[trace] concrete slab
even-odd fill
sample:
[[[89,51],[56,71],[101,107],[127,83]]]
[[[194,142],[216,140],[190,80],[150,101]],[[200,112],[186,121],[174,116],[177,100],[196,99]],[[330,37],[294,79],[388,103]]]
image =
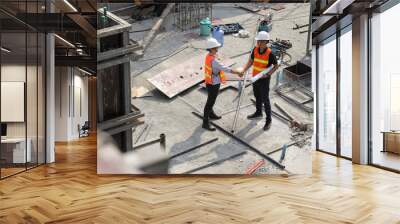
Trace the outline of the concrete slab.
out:
[[[145,122],[153,124],[149,134],[149,138],[158,136],[161,132],[167,135],[167,145],[168,153],[172,155],[217,136],[220,140],[173,160],[170,164],[170,173],[181,173],[242,151],[249,151],[245,155],[217,165],[195,172],[197,174],[244,174],[247,168],[261,158],[238,142],[220,132],[206,132],[201,127],[202,121],[190,113],[194,110],[177,97],[170,99],[157,91],[153,91],[154,97],[133,99],[132,103],[138,107],[146,114]],[[171,14],[170,22],[166,22],[164,31],[157,36],[142,59],[138,61],[131,62],[132,74],[132,86],[143,86],[151,90],[155,89],[146,79],[150,78],[197,55],[203,55],[207,52],[203,50],[205,38],[197,35],[199,29],[194,29],[183,32],[179,32],[173,27]],[[287,125],[274,117],[271,129],[265,133],[262,129],[265,120],[250,121],[245,118],[256,109],[252,106],[240,110],[237,126],[237,135],[241,137],[265,153],[270,152],[286,143],[291,141],[291,131]],[[293,64],[306,54],[306,41],[307,35],[292,29],[295,23],[299,24],[308,23],[309,4],[285,4],[285,9],[278,11],[273,11],[273,28],[271,34],[272,38],[289,39],[294,46],[287,51],[292,57]],[[219,52],[227,57],[236,55],[250,50],[253,44],[258,15],[249,12],[234,6],[234,4],[218,3],[213,6],[213,18],[218,18],[220,23],[229,23],[238,22],[251,33],[249,38],[238,38],[231,35],[225,35],[224,45]],[[301,148],[294,146],[288,149],[284,163],[288,171],[292,173],[311,173],[311,146]],[[206,99],[206,92],[197,85],[178,95],[202,112]],[[227,89],[218,96],[215,109],[219,114],[236,107],[237,101],[233,101],[239,92],[232,89]],[[276,102],[283,106],[304,123],[313,123],[313,115],[306,113],[283,100],[272,91],[270,91],[271,103]],[[264,166],[257,170],[256,174],[278,174],[285,173],[267,162]],[[228,113],[217,123],[229,130],[232,126],[234,113]],[[251,86],[245,90],[241,105],[251,103],[250,99],[254,98]],[[243,66],[247,61],[249,54],[234,58],[235,67]],[[161,56],[168,55],[180,49],[184,49],[170,58]],[[280,151],[270,155],[279,161]],[[276,73],[271,80],[271,89],[276,81]]]

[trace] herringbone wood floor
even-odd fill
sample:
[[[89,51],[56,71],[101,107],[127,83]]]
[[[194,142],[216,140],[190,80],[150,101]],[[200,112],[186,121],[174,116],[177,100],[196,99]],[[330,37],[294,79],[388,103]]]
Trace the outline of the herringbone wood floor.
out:
[[[270,176],[252,177],[240,176],[216,177],[210,176],[176,177],[96,176],[96,144],[94,138],[87,138],[79,142],[57,145],[57,163],[40,167],[10,178],[0,181],[0,223],[158,223],[211,223],[215,224],[236,223],[394,223],[400,223],[400,175],[371,167],[353,165],[348,161],[320,153],[315,153],[313,164],[313,175],[309,177],[299,176],[288,177]]]

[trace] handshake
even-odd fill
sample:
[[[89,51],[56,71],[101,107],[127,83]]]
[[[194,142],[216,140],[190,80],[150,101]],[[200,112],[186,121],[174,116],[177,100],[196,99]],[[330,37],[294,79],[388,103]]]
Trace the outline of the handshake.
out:
[[[243,77],[244,75],[244,69],[242,68],[234,68],[233,70],[232,68],[232,73],[235,74],[236,74],[240,77]]]

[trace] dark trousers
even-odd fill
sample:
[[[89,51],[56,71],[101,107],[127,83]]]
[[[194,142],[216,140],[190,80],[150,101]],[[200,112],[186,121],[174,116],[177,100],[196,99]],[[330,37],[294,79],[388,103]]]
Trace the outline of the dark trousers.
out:
[[[266,120],[267,122],[271,121],[271,106],[269,97],[269,93],[270,77],[266,78],[262,78],[253,83],[253,89],[254,95],[256,99],[256,113],[262,114],[262,107],[264,104],[266,116]]]
[[[204,114],[203,121],[204,123],[208,123],[211,113],[215,113],[213,111],[213,107],[215,103],[219,92],[220,84],[215,85],[207,84],[206,86],[208,94],[207,101],[204,108]]]

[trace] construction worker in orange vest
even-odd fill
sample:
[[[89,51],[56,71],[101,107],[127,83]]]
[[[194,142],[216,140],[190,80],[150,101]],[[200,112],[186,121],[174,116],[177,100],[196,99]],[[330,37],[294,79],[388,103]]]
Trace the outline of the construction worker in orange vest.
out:
[[[216,129],[210,126],[209,119],[217,120],[221,118],[220,116],[216,115],[213,109],[217,97],[219,92],[220,84],[225,82],[226,78],[224,73],[226,72],[235,74],[242,75],[242,73],[234,69],[232,69],[224,65],[217,59],[217,55],[218,49],[221,45],[217,40],[213,38],[209,38],[206,44],[206,48],[209,53],[206,55],[205,62],[204,70],[205,76],[205,82],[208,94],[207,101],[204,108],[203,124],[202,127],[207,130],[212,131]]]
[[[262,118],[262,107],[264,104],[266,116],[266,123],[264,127],[263,126],[264,131],[269,130],[271,123],[271,108],[269,96],[269,88],[271,76],[278,68],[278,64],[277,60],[275,56],[267,45],[270,40],[269,34],[265,31],[261,31],[256,35],[255,39],[257,42],[256,47],[252,50],[251,55],[246,65],[243,69],[243,73],[247,71],[253,65],[253,69],[252,73],[253,77],[264,70],[272,66],[274,67],[263,77],[259,79],[252,84],[253,88],[254,95],[256,99],[256,112],[252,114],[247,117],[249,119],[255,119]]]

